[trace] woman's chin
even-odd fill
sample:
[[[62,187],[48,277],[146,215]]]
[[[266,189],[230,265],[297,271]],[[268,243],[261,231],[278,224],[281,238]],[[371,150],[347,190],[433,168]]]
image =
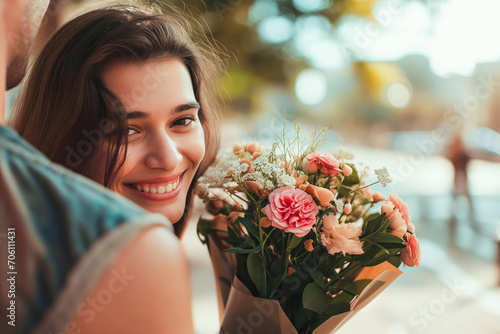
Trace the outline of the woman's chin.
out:
[[[156,207],[157,208],[144,208],[147,210],[151,212],[161,214],[164,216],[173,224],[177,223],[182,217],[184,211],[179,211],[178,209],[173,212],[171,211],[173,210],[165,210],[164,208],[160,208]]]

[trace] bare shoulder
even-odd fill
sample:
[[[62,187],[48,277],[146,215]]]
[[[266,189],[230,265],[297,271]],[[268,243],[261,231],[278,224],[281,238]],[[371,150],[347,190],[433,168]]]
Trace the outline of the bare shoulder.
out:
[[[83,312],[78,312],[74,320],[77,328],[81,329],[80,333],[139,333],[143,332],[152,333],[193,333],[190,297],[189,275],[187,261],[179,240],[173,233],[162,227],[152,227],[142,232],[129,246],[115,262],[105,276],[95,287],[87,299],[87,303],[96,304],[92,309],[88,308]]]

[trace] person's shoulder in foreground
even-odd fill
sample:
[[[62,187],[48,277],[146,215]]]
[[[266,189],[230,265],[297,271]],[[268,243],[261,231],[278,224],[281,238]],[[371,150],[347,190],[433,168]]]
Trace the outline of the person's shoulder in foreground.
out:
[[[52,163],[8,128],[0,126],[0,198],[0,220],[3,226],[2,232],[11,230],[17,255],[14,271],[5,267],[5,272],[16,272],[13,276],[15,282],[14,297],[1,303],[8,309],[11,300],[15,300],[11,318],[18,329],[26,331],[36,327],[40,333],[58,333],[72,329],[93,328],[92,332],[125,324],[126,328],[113,327],[120,332],[138,332],[131,329],[131,323],[140,326],[163,326],[154,310],[166,310],[167,305],[153,307],[156,301],[172,301],[169,290],[161,288],[161,283],[180,285],[187,274],[179,244],[171,230],[171,225],[163,216],[148,214],[132,203],[108,191],[97,184]],[[134,313],[127,319],[132,319],[144,313],[137,321],[108,322],[110,312],[122,316],[124,311]],[[159,283],[156,296],[163,294],[162,299],[144,295],[149,287]],[[171,267],[182,268],[181,272],[168,274]],[[8,297],[9,290],[1,294]],[[153,281],[158,278],[162,281],[157,283]],[[130,305],[125,310],[121,305]]]

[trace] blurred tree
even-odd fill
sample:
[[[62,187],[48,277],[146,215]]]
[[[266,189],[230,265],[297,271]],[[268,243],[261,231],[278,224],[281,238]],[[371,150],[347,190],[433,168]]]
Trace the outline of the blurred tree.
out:
[[[302,1],[292,0],[209,0],[205,1],[195,0],[143,0],[149,3],[155,3],[161,6],[165,4],[173,4],[187,11],[204,26],[205,31],[210,31],[214,39],[223,46],[230,57],[228,61],[228,76],[222,82],[228,93],[234,109],[241,112],[248,112],[252,109],[253,103],[252,98],[257,98],[262,88],[268,85],[278,85],[288,87],[292,90],[296,74],[302,69],[308,67],[306,60],[295,52],[289,39],[274,43],[266,43],[259,35],[259,22],[250,18],[252,9],[257,4],[266,3],[278,11],[263,13],[264,17],[283,17],[294,23],[300,18],[312,15],[318,15],[324,17],[334,26],[343,15],[352,14],[372,19],[372,8],[376,0],[322,0],[314,1],[306,0]],[[308,8],[308,2],[313,6]]]

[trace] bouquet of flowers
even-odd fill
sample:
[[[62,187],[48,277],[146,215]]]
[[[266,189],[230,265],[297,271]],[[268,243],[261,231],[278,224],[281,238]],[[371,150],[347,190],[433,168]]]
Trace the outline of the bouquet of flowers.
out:
[[[300,128],[296,125],[296,137],[290,141],[283,135],[266,151],[257,141],[235,146],[232,152],[226,152],[199,181],[198,194],[206,204],[208,212],[214,215],[213,219],[199,218],[198,233],[201,240],[208,244],[216,275],[222,326],[221,333],[332,333],[402,273],[397,269],[401,263],[407,266],[418,266],[420,257],[419,242],[410,219],[408,206],[394,193],[387,198],[379,192],[372,193],[370,186],[379,182],[384,186],[391,181],[386,168],[375,170],[379,181],[366,186],[365,179],[369,170],[347,162],[353,158],[347,152],[321,153],[317,149],[324,140],[326,129],[305,142],[300,140]]]

